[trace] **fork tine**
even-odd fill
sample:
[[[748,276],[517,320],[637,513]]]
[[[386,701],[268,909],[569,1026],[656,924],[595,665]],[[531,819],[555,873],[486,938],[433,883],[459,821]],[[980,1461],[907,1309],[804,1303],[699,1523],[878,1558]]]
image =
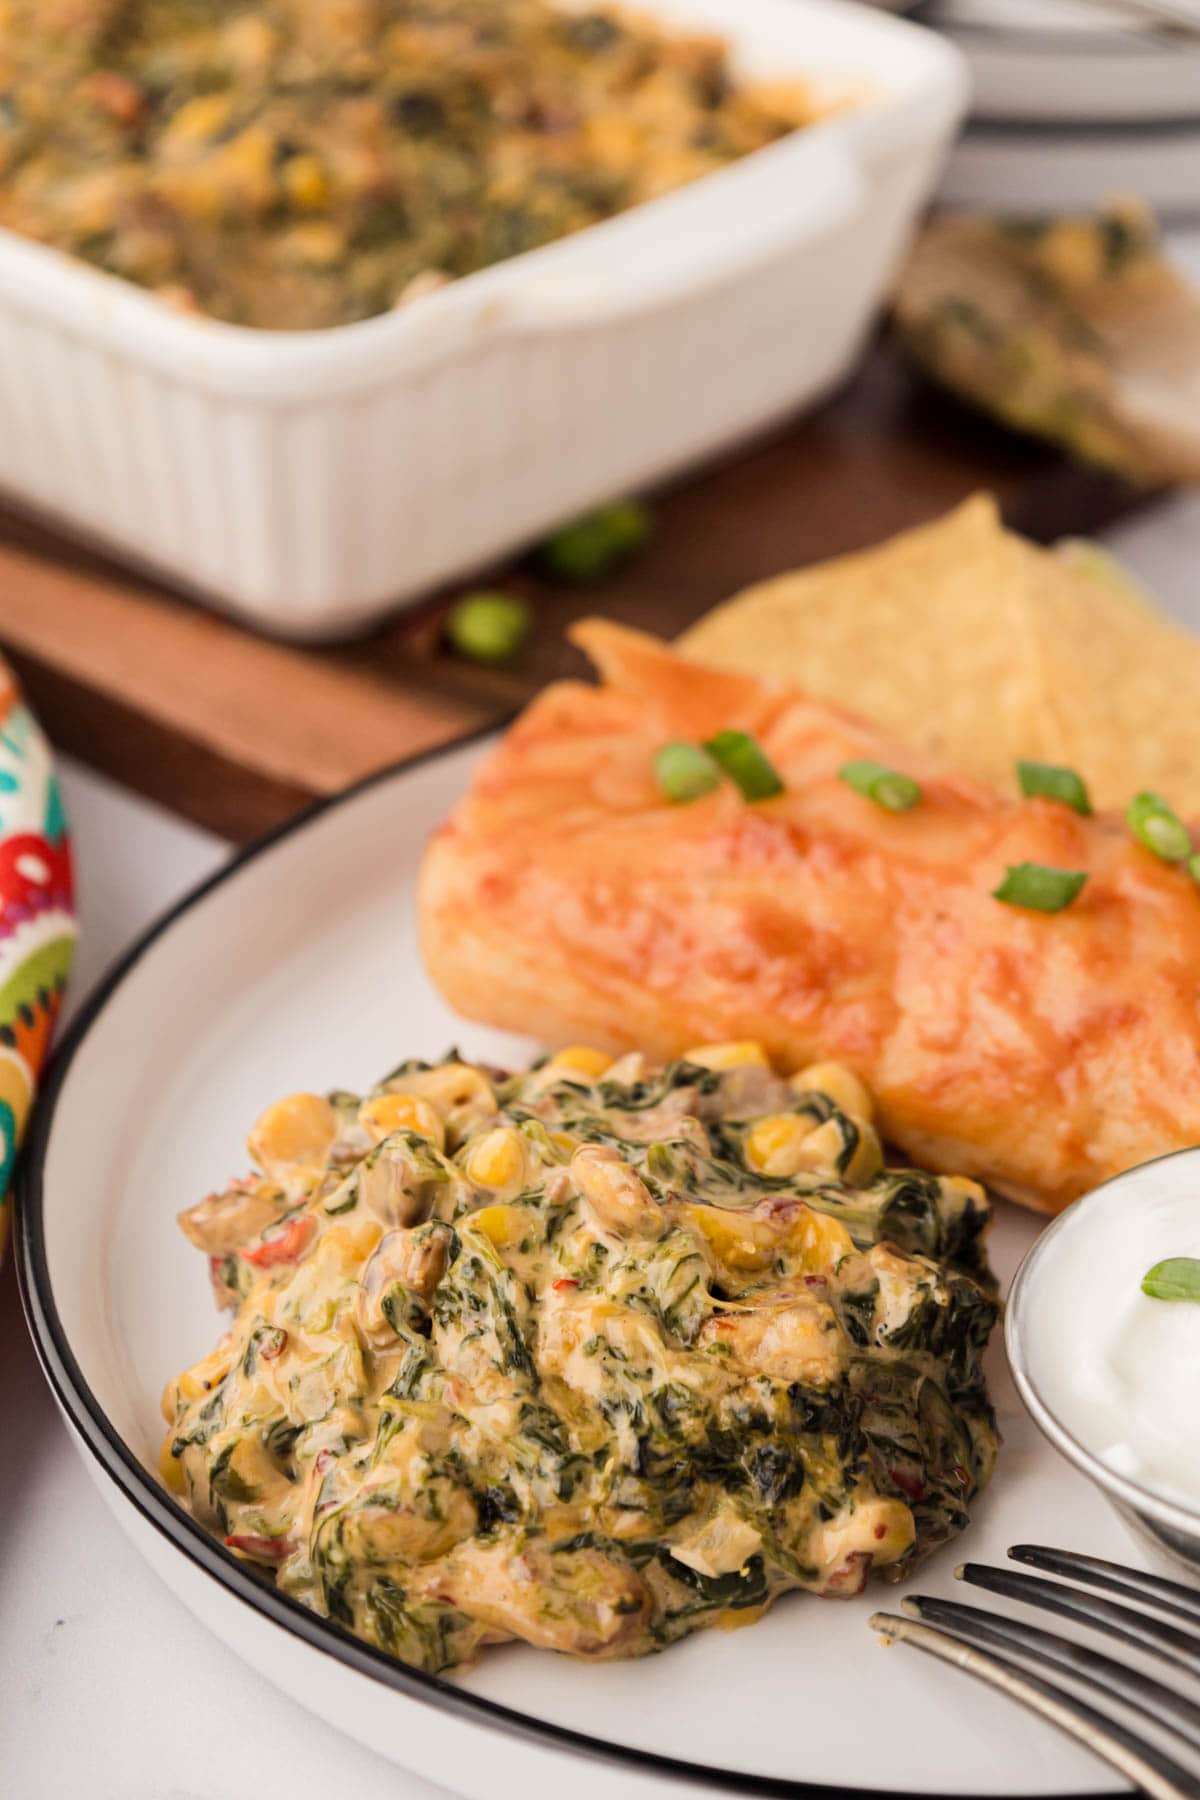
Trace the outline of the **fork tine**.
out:
[[[1024,1659],[1086,1681],[1117,1699],[1120,1703],[1171,1730],[1194,1747],[1200,1748],[1200,1708],[1172,1688],[1091,1648],[1004,1615],[937,1598],[917,1595],[903,1599],[904,1610],[925,1621],[976,1641],[983,1640],[1003,1650],[1015,1651]]]
[[[887,1639],[909,1644],[972,1675],[1033,1710],[1100,1757],[1155,1800],[1196,1800],[1200,1786],[1187,1771],[1153,1746],[1056,1685],[960,1638],[921,1622],[894,1614],[874,1613],[867,1623]]]
[[[1200,1625],[1200,1592],[1183,1584],[1124,1565],[1084,1555],[1042,1546],[1016,1545],[1009,1549],[1008,1556],[1018,1563],[1072,1579],[1085,1585],[1108,1590]]]
[[[1161,1659],[1192,1674],[1200,1673],[1200,1638],[1123,1605],[1019,1571],[969,1563],[954,1571],[958,1577],[971,1585],[1034,1605],[1093,1627],[1134,1646],[1148,1651]]]

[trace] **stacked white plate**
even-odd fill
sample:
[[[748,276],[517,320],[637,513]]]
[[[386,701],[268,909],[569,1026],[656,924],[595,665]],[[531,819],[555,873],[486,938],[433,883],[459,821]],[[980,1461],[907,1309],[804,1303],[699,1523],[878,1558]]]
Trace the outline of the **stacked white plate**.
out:
[[[1194,36],[1161,28],[1136,5],[1111,0],[925,0],[917,16],[951,36],[970,60],[975,89],[972,122],[949,163],[942,197],[953,203],[1047,211],[1092,206],[1115,194],[1137,194],[1171,217],[1200,216],[1200,24]]]

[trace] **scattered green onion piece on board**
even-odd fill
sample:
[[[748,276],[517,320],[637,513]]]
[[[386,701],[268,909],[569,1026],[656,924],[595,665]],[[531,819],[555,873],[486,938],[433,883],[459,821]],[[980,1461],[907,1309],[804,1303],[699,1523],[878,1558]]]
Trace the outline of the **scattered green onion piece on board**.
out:
[[[679,803],[692,801],[712,791],[720,782],[720,770],[708,752],[698,745],[681,741],[666,744],[659,749],[654,760],[655,775],[660,791],[669,802]]]
[[[1068,767],[1045,763],[1034,760],[1022,759],[1017,762],[1018,778],[1022,793],[1028,797],[1044,797],[1061,802],[1082,815],[1089,816],[1093,810],[1085,783],[1076,771]]]
[[[1182,861],[1192,854],[1190,833],[1164,799],[1152,791],[1144,790],[1134,797],[1127,810],[1126,819],[1130,829],[1142,844],[1163,860],[1175,862]]]
[[[484,663],[501,663],[514,656],[526,639],[532,624],[532,612],[526,602],[511,594],[498,591],[477,591],[461,596],[447,618],[446,629],[450,643],[459,654],[471,660]]]
[[[745,799],[752,802],[773,797],[785,791],[783,781],[757,742],[750,734],[736,730],[723,730],[706,742],[704,748],[740,790]]]
[[[1087,872],[1070,871],[1028,862],[1009,867],[1004,879],[993,892],[993,897],[1009,905],[1045,913],[1056,913],[1068,907],[1080,893],[1088,878]]]
[[[922,796],[921,786],[913,778],[871,760],[857,760],[845,764],[839,771],[839,778],[859,793],[889,811],[898,812],[907,810],[916,805]]]
[[[1170,1301],[1185,1301],[1200,1302],[1200,1260],[1188,1257],[1178,1257],[1160,1261],[1149,1270],[1141,1284],[1143,1293],[1153,1298]]]
[[[539,554],[541,563],[548,573],[564,581],[586,583],[601,579],[642,547],[651,535],[652,522],[648,508],[636,500],[625,500],[611,504],[562,527],[545,540]]]

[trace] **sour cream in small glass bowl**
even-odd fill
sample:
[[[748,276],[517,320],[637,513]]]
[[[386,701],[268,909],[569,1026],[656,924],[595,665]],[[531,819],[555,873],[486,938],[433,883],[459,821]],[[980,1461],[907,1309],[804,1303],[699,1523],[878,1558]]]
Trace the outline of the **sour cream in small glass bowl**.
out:
[[[1063,1213],[1041,1236],[1020,1267],[1010,1295],[1005,1326],[1008,1353],[1018,1390],[1038,1426],[1058,1450],[1101,1487],[1124,1520],[1148,1546],[1200,1583],[1200,1301],[1157,1299],[1142,1292],[1142,1281],[1152,1267],[1169,1258],[1200,1258],[1200,1147],[1159,1158],[1113,1179]]]

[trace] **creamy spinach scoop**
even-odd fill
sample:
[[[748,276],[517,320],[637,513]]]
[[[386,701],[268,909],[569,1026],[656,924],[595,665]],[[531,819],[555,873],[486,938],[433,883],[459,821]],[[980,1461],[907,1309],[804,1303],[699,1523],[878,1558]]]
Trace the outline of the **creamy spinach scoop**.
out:
[[[224,0],[11,0],[0,11],[0,223],[149,289],[178,308],[268,330],[322,328],[357,321],[421,298],[445,283],[558,239],[736,161],[828,111],[802,82],[741,84],[718,37],[672,31],[605,6],[581,11],[538,0],[373,0],[372,4],[313,5],[311,0],[266,0],[238,8]]]
[[[989,1207],[977,1183],[884,1166],[865,1088],[848,1070],[829,1063],[784,1080],[753,1044],[706,1046],[663,1068],[574,1048],[515,1075],[458,1061],[404,1063],[370,1095],[296,1095],[267,1110],[248,1139],[259,1170],[180,1216],[183,1230],[208,1256],[219,1303],[233,1306],[232,1326],[209,1357],[167,1385],[164,1480],[236,1554],[273,1571],[280,1588],[406,1661],[434,1671],[469,1661],[483,1645],[514,1638],[588,1658],[647,1654],[702,1626],[748,1622],[786,1590],[853,1594],[874,1568],[896,1577],[966,1523],[968,1502],[991,1472],[997,1439],[978,1360],[998,1311],[981,1245]]]

